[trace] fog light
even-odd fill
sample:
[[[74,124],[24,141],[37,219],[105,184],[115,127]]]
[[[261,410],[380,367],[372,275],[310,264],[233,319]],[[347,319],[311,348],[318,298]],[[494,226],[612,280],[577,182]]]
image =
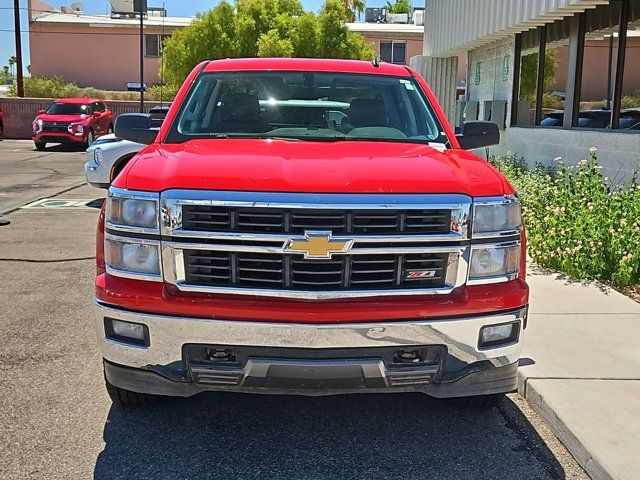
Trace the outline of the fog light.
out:
[[[147,346],[149,345],[149,337],[148,328],[146,325],[142,324],[117,320],[109,318],[105,318],[105,331],[107,338],[127,343],[131,343],[136,345]]]
[[[480,332],[479,348],[485,348],[512,343],[518,340],[519,332],[519,322],[513,322],[504,324],[492,325],[483,327]]]

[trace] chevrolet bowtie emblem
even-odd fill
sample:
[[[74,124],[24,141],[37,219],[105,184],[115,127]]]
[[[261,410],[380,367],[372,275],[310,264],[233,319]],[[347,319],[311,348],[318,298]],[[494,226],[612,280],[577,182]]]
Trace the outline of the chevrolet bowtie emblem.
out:
[[[332,233],[329,231],[305,231],[304,237],[298,237],[290,238],[285,244],[283,248],[283,252],[302,253],[306,259],[330,259],[334,253],[345,253],[349,251],[353,244],[353,240],[340,240],[332,239]]]

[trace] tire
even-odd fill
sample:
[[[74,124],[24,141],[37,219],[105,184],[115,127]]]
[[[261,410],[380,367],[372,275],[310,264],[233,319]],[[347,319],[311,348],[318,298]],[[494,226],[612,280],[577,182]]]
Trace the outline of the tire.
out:
[[[4,132],[3,127],[3,123],[0,122],[0,140],[4,139],[3,138]]]
[[[34,143],[37,150],[41,151],[45,150],[46,146],[46,142],[36,141]]]
[[[492,394],[488,395],[482,395],[465,397],[455,398],[454,400],[456,404],[464,408],[479,409],[487,409],[495,407],[503,400],[505,394]]]
[[[108,130],[108,132],[106,133],[110,134],[114,133],[114,129],[113,125],[109,125]]]
[[[92,129],[91,128],[87,134],[87,138],[85,144],[85,145],[87,148],[91,146],[93,143],[95,139],[94,138],[94,134]]]
[[[158,403],[163,397],[155,395],[141,393],[135,392],[117,387],[109,383],[105,377],[105,384],[107,392],[113,404],[125,409],[147,407]]]

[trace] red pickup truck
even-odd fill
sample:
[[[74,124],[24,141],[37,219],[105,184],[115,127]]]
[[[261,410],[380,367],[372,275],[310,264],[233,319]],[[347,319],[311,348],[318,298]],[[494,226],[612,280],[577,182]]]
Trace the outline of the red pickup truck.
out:
[[[47,143],[74,143],[89,147],[95,139],[103,135],[113,132],[113,125],[114,121],[112,113],[101,99],[93,98],[65,98],[56,100],[45,110],[41,110],[34,120],[32,126],[32,136],[36,149],[41,150],[45,149]]]
[[[486,161],[465,150],[496,144],[500,136],[495,124],[469,121],[456,136],[428,86],[415,70],[404,66],[356,61],[305,59],[233,59],[200,63],[184,82],[161,128],[152,128],[148,114],[119,115],[115,126],[116,136],[148,145],[132,159],[111,185],[97,231],[96,330],[104,364],[107,391],[115,403],[125,407],[143,405],[163,396],[188,396],[207,390],[314,395],[361,392],[422,392],[435,397],[462,398],[469,405],[488,406],[516,387],[518,361],[527,319],[528,289],[525,279],[525,239],[518,200],[510,183]]]

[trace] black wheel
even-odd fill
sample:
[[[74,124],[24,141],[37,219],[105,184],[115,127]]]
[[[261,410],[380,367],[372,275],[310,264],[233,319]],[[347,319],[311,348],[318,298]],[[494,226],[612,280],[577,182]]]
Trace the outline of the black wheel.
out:
[[[464,397],[456,398],[454,399],[457,405],[466,408],[482,409],[486,409],[494,407],[498,405],[504,399],[504,394],[491,394],[489,395],[483,395]]]
[[[149,406],[158,403],[163,397],[155,395],[141,393],[135,392],[117,387],[109,383],[109,382],[105,377],[105,383],[107,392],[113,403],[122,408],[136,408]]]
[[[108,134],[112,134],[114,131],[113,125],[109,125],[108,130]]]
[[[0,121],[0,141],[3,137],[3,125]]]
[[[94,140],[94,135],[93,130],[90,129],[88,133],[87,132],[86,145],[87,148],[91,146],[93,144]]]
[[[46,142],[36,141],[35,142],[35,148],[40,151],[45,150],[46,146]]]

